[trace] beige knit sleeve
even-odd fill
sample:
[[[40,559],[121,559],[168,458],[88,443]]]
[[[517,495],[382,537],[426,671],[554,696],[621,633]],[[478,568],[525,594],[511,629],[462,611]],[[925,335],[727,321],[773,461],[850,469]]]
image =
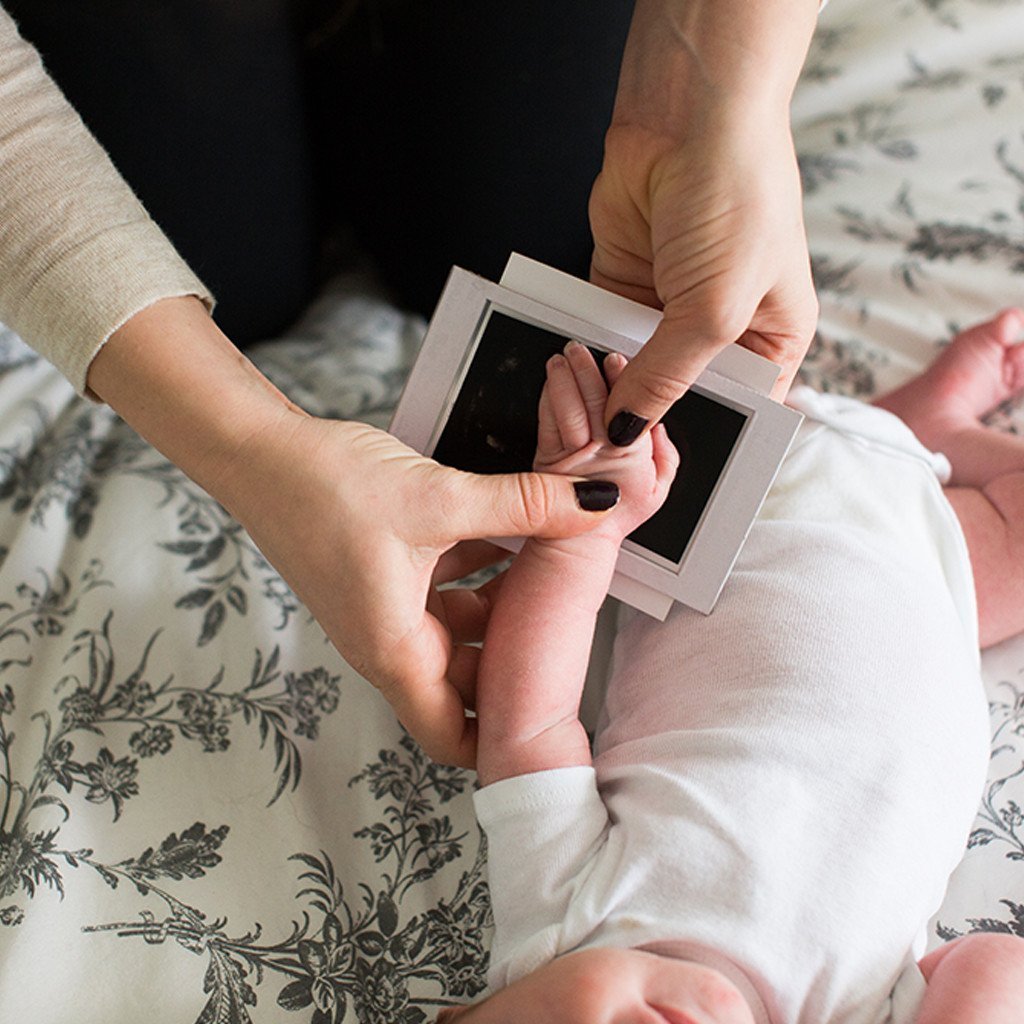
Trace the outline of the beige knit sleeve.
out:
[[[79,392],[84,392],[88,365],[110,334],[140,310],[162,298],[193,294],[212,308],[212,297],[153,221],[43,68],[38,54],[19,34],[10,16],[0,8],[0,319],[63,372]]]

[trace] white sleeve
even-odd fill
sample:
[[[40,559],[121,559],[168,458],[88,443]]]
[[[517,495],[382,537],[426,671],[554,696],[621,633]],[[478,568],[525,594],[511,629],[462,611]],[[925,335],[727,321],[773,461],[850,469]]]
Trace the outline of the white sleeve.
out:
[[[109,335],[139,311],[161,298],[194,294],[212,307],[212,298],[148,214],[42,66],[38,53],[20,36],[12,18],[0,8],[0,319],[63,372],[82,393],[89,364]]]
[[[488,838],[488,871],[495,925],[489,981],[492,988],[500,988],[535,969],[562,952],[562,927],[569,904],[605,841],[609,827],[608,813],[598,793],[594,768],[583,766],[532,773],[495,783],[478,791],[474,796],[477,817]]]

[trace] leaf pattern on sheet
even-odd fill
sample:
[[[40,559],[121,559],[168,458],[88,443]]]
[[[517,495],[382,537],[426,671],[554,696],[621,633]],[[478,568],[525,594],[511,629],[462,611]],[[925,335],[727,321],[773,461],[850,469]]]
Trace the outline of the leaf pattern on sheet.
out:
[[[17,601],[0,604],[0,901],[20,895],[31,900],[43,885],[63,896],[65,887],[60,859],[74,867],[90,861],[91,851],[69,851],[57,845],[64,826],[74,815],[77,801],[108,806],[114,823],[120,819],[128,801],[141,795],[142,763],[169,753],[176,743],[192,743],[207,755],[227,751],[239,724],[257,730],[259,747],[271,753],[276,782],[269,798],[271,804],[300,783],[302,761],[297,739],[316,740],[319,721],[339,708],[339,678],[320,665],[303,672],[282,672],[276,647],[266,657],[257,649],[244,686],[223,663],[203,686],[183,685],[172,676],[154,678],[148,666],[161,632],[150,635],[137,662],[122,666],[111,637],[112,609],[97,627],[67,628],[84,598],[102,588],[114,588],[94,559],[76,581],[61,573],[53,580],[40,570],[38,582],[23,582],[16,587]],[[34,681],[32,653],[23,653],[34,637],[63,646],[62,673],[52,685],[53,702],[31,714],[32,732],[9,727],[28,682]],[[4,908],[10,925],[23,921],[25,908],[11,903]],[[14,758],[29,743],[39,751],[35,759]],[[169,864],[165,839],[163,860],[154,860],[150,850],[143,862]],[[30,774],[18,774],[16,763],[34,765]]]
[[[348,834],[332,825],[319,848],[255,861],[251,838],[303,805],[308,758],[338,722],[350,722],[357,737],[369,690],[333,653],[323,635],[232,518],[106,409],[75,398],[43,363],[7,331],[0,332],[0,386],[15,413],[0,433],[0,941],[14,941],[34,915],[60,922],[67,907],[99,888],[117,898],[117,912],[94,914],[65,939],[87,959],[102,937],[114,938],[131,964],[134,948],[181,948],[204,963],[194,991],[180,991],[180,1021],[226,1024],[279,1020],[420,1024],[443,1006],[474,998],[484,987],[490,920],[482,840],[468,803],[471,775],[433,764],[393,722],[376,755],[355,772],[342,747],[317,756],[352,781],[333,796],[335,807],[361,809]],[[423,325],[370,298],[329,294],[299,327],[299,337],[254,355],[315,414],[360,414],[383,423],[418,346]],[[266,914],[223,913],[217,893],[236,894],[234,873],[259,862],[270,903]],[[182,757],[209,768],[191,799],[202,813],[183,819],[178,808]],[[216,798],[216,781],[235,780],[248,790],[244,812]],[[141,584],[132,577],[133,564],[147,568]]]
[[[168,505],[175,513],[174,537],[161,543],[165,551],[184,559],[185,586],[174,607],[190,611],[197,620],[197,641],[202,646],[217,636],[229,615],[245,616],[249,607],[246,583],[254,576],[260,581],[263,596],[277,607],[279,628],[284,628],[300,607],[290,590],[241,529],[217,503],[113,416],[108,408],[81,403],[50,421],[40,403],[28,405],[33,428],[0,448],[0,503],[9,502],[12,513],[27,512],[31,523],[42,526],[51,507],[61,508],[77,541],[88,538],[100,498],[118,476],[151,485],[157,507]]]
[[[992,741],[992,767],[976,825],[970,834],[968,849],[994,844],[1008,860],[1024,862],[1024,812],[1014,794],[1020,791],[1012,784],[1024,775],[1024,751],[1017,745],[1024,737],[1024,688],[1009,680],[1003,680],[994,688],[998,698],[989,702],[995,728]]]
[[[490,931],[484,845],[473,818],[469,775],[431,768],[368,686],[334,656],[320,631],[229,515],[106,410],[73,397],[68,386],[9,330],[0,327],[0,991],[0,1018],[46,1022],[43,1008],[65,988],[89,984],[91,1021],[132,1019],[140,989],[167,992],[163,971],[173,979],[173,998],[153,1010],[154,1024],[417,1024],[482,991]],[[834,0],[824,11],[794,104],[795,131],[822,322],[801,375],[815,387],[868,398],[913,374],[959,328],[1021,299],[1024,260],[1024,0]],[[358,417],[385,426],[424,329],[351,280],[339,282],[284,339],[249,353],[292,400],[316,415]],[[1024,648],[1012,646],[989,676],[995,756],[969,850],[933,929],[933,942],[978,929],[1024,934]],[[45,959],[54,991],[28,991],[16,972],[25,957]],[[1008,403],[991,418],[1004,430],[1024,429],[1020,403]]]
[[[474,858],[461,873],[451,895],[423,912],[405,913],[404,899],[414,887],[428,881],[447,865],[465,858],[467,834],[454,832],[450,818],[437,809],[467,790],[467,773],[430,763],[412,740],[404,736],[397,750],[385,750],[348,783],[366,786],[381,806],[380,819],[361,828],[353,836],[371,845],[376,863],[387,865],[375,887],[363,882],[347,891],[328,853],[292,855],[300,884],[301,917],[278,943],[265,941],[259,924],[232,938],[225,920],[212,920],[198,908],[184,904],[157,881],[198,877],[221,862],[216,850],[228,829],[209,831],[199,822],[178,837],[172,833],[157,852],[149,848],[139,857],[110,866],[94,863],[89,850],[74,854],[77,863],[94,867],[112,887],[127,879],[143,897],[153,897],[166,904],[163,918],[142,910],[138,920],[90,926],[87,932],[108,932],[158,945],[172,939],[193,954],[209,958],[203,986],[208,997],[195,1024],[218,1021],[251,1024],[262,987],[277,987],[276,1006],[314,1024],[336,1024],[350,1011],[361,1024],[424,1024],[428,1019],[424,1006],[442,1007],[473,997],[483,990],[488,956],[484,937],[490,925],[490,907],[483,875],[483,846],[473,836]],[[419,983],[420,995],[414,1002],[410,983]]]
[[[1015,935],[1024,938],[1024,906],[1012,900],[1004,899],[999,901],[1008,913],[1008,917],[998,918],[994,917],[972,918],[967,919],[967,928],[962,930],[942,925],[938,926],[937,931],[942,940],[948,942],[967,934],[981,932],[992,932]]]
[[[794,104],[795,136],[806,201],[805,213],[822,311],[818,334],[801,374],[812,386],[860,396],[889,389],[926,364],[948,336],[947,327],[964,325],[1018,301],[1024,269],[1024,140],[1018,115],[1024,100],[1024,4],[1016,0],[863,0],[828,6],[821,17]],[[1019,405],[1014,415],[997,421],[1001,427],[1022,420]]]

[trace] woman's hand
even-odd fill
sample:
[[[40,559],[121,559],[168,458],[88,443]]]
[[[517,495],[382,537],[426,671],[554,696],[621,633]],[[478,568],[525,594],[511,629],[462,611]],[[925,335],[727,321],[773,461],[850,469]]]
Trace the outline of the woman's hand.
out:
[[[661,324],[612,389],[606,415],[612,443],[629,444],[680,397],[718,351],[736,341],[779,364],[782,371],[774,394],[784,396],[812,338],[817,312],[803,225],[799,176],[789,128],[788,104],[814,23],[817,5],[806,0],[687,0],[638,0],[601,172],[591,193],[590,214],[595,243],[591,280],[603,287],[665,310]]]
[[[608,413],[610,431],[637,429],[637,422],[618,413],[655,423],[692,383],[717,352],[735,340],[778,364],[782,370],[774,393],[783,398],[812,338],[817,312],[804,233],[798,172],[788,132],[756,124],[746,131],[694,141],[658,138],[638,129],[612,129],[607,139],[605,163],[590,200],[595,246],[591,278],[596,284],[665,310],[655,334],[631,362],[610,394]]]
[[[598,514],[581,511],[575,499],[572,479],[529,473],[501,476],[477,476],[444,467],[415,453],[390,435],[363,424],[290,416],[271,430],[274,437],[254,438],[246,470],[250,491],[230,506],[260,548],[283,575],[347,660],[382,692],[404,725],[435,760],[474,765],[477,724],[463,713],[473,705],[479,649],[469,644],[483,639],[496,581],[477,590],[436,588],[508,555],[483,543],[458,544],[482,537],[523,535],[564,536],[593,528]]]
[[[388,434],[362,424],[312,418],[287,401],[220,332],[197,299],[166,299],[136,315],[108,341],[90,366],[89,387],[219,501],[237,518],[315,617],[343,656],[384,694],[408,730],[434,759],[471,767],[475,758],[476,724],[464,714],[472,704],[478,651],[468,644],[483,637],[494,583],[479,591],[435,589],[505,555],[475,538],[517,535],[563,536],[593,528],[599,513],[583,511],[573,479],[532,473],[483,477],[448,469],[415,453]]]

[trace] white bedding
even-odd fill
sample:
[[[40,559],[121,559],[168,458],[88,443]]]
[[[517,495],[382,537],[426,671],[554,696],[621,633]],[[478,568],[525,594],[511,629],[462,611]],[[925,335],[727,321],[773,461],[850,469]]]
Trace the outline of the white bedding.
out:
[[[472,810],[471,775],[430,765],[406,737],[375,692],[345,664],[226,513],[104,409],[87,403],[9,333],[0,333],[0,958],[0,1022],[107,1024],[266,1024],[270,1022],[417,1024],[483,987],[489,931],[484,859]],[[954,329],[1024,299],[1024,6],[1019,0],[833,0],[825,12],[795,107],[811,244],[822,302],[821,330],[803,376],[817,388],[867,396],[908,377]],[[348,290],[328,295],[289,337],[256,352],[260,364],[295,400],[316,413],[387,421],[423,327],[372,297]],[[1024,637],[985,654],[994,741],[991,776],[968,853],[933,929],[933,943],[976,927],[1024,932]],[[1024,429],[1024,406],[1017,403],[994,418],[1005,429]]]

